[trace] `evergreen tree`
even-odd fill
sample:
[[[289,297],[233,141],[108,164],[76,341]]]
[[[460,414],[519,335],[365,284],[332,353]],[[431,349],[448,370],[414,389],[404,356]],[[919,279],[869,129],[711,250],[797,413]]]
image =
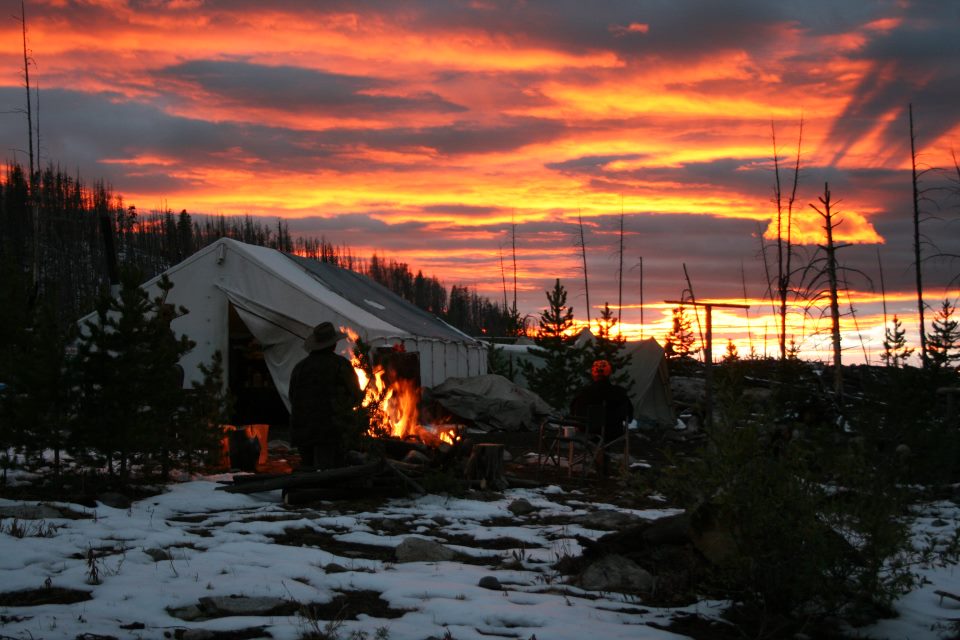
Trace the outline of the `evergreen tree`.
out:
[[[78,362],[82,395],[79,405],[75,445],[80,448],[93,447],[113,474],[113,461],[117,459],[121,481],[129,480],[130,466],[134,460],[159,463],[164,474],[168,470],[174,423],[183,400],[178,361],[194,344],[185,336],[175,338],[169,323],[186,309],[176,309],[164,301],[173,284],[165,277],[158,283],[162,294],[153,300],[138,285],[140,278],[138,270],[126,269],[122,275],[122,285],[118,298],[103,296],[97,306],[97,319],[86,323],[86,334],[78,347]]]
[[[606,360],[611,364],[613,372],[610,382],[627,388],[631,385],[628,370],[632,357],[625,349],[626,339],[622,334],[614,335],[614,330],[618,322],[617,318],[605,301],[604,307],[597,321],[597,333],[592,343],[586,347],[584,362],[581,368],[583,375],[583,383],[588,381],[591,364],[597,360]]]
[[[222,354],[219,350],[214,353],[210,365],[202,363],[199,366],[202,376],[201,382],[193,382],[192,389],[178,414],[177,429],[177,443],[187,470],[192,472],[198,465],[211,465],[218,461],[223,430],[223,425],[227,423],[233,407],[233,400],[225,386]]]
[[[67,345],[73,340],[72,324],[66,330],[59,328],[55,311],[48,302],[38,308],[35,319],[11,354],[16,366],[10,368],[5,379],[11,388],[5,402],[3,422],[10,430],[13,442],[29,456],[36,456],[41,464],[44,450],[52,450],[54,473],[59,476],[61,465],[61,454],[68,431],[74,389],[68,364]]]
[[[960,329],[958,329],[958,320],[954,318],[955,306],[945,299],[940,308],[936,313],[932,325],[932,332],[927,338],[927,354],[931,368],[938,370],[949,368],[960,359]]]
[[[737,347],[732,339],[728,339],[725,353],[722,357],[722,363],[731,363],[736,362],[740,360]]]
[[[532,354],[542,357],[545,362],[540,369],[527,362],[521,364],[530,389],[539,395],[551,406],[563,410],[582,381],[581,367],[583,358],[582,352],[574,347],[576,336],[570,334],[574,324],[573,308],[567,306],[567,293],[558,278],[552,291],[546,292],[548,307],[541,312],[535,342],[538,348],[530,350]]]
[[[512,359],[507,355],[502,347],[497,347],[493,342],[489,343],[487,352],[488,356],[488,373],[500,375],[512,381],[515,377],[516,373]]]
[[[669,359],[680,359],[691,356],[697,351],[692,349],[695,339],[692,329],[691,322],[687,316],[683,306],[678,306],[673,310],[672,327],[671,331],[667,334],[664,346],[665,356]]]
[[[887,367],[901,367],[906,366],[906,361],[913,352],[914,348],[907,348],[906,337],[906,333],[902,326],[902,323],[896,315],[894,315],[891,326],[885,328],[885,337],[883,341],[883,346],[884,350],[881,359]]]

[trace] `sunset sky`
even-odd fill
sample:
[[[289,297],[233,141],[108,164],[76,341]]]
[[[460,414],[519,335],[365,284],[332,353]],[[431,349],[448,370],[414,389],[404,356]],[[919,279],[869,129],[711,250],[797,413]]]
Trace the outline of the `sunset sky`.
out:
[[[617,307],[618,228],[624,212],[623,322],[629,335],[663,335],[671,310],[662,301],[682,295],[685,263],[698,299],[751,303],[753,309],[715,315],[716,340],[773,354],[776,346],[759,246],[775,212],[772,126],[788,189],[803,119],[797,212],[798,264],[823,241],[814,205],[828,181],[840,218],[841,262],[873,279],[849,272],[844,331],[845,359],[875,358],[884,333],[877,251],[882,259],[888,314],[899,313],[916,343],[908,105],[913,103],[917,148],[926,196],[924,266],[928,303],[957,299],[960,263],[934,254],[960,254],[960,200],[953,150],[960,152],[960,2],[930,0],[529,1],[521,2],[430,0],[390,2],[199,0],[27,0],[26,10],[32,81],[39,87],[41,158],[89,181],[102,178],[138,210],[283,217],[294,234],[321,235],[366,257],[376,251],[450,284],[467,284],[496,300],[504,299],[501,256],[512,288],[511,221],[515,221],[520,311],[535,314],[546,305],[544,291],[559,276],[580,321],[587,311],[576,239],[579,215],[585,228],[592,318],[605,301]],[[0,30],[0,130],[6,160],[27,163],[20,3],[6,0]],[[792,332],[807,356],[827,359],[819,308],[795,316]],[[640,326],[641,257],[645,327]]]

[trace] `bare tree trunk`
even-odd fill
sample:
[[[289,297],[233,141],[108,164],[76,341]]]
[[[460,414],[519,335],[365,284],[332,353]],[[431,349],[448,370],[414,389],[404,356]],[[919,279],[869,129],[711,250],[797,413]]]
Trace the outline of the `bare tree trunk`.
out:
[[[691,280],[688,273],[687,268],[685,263],[682,263],[685,279],[687,283],[687,290],[690,296],[690,302],[693,303],[695,316],[701,347],[705,347],[704,333],[700,321],[698,306],[696,304],[696,299]]]
[[[502,244],[499,248],[499,253],[501,273],[503,291],[503,295],[504,313],[509,312],[508,300],[507,295],[507,288],[506,284],[504,263],[503,256],[503,249]]]
[[[751,356],[754,352],[752,340],[752,334],[750,322],[750,316],[749,307],[745,310],[746,322],[746,326],[748,334],[748,345],[751,349]],[[743,262],[741,259],[741,278],[743,293],[743,302],[745,305],[749,304],[745,276],[745,271]]]
[[[882,261],[879,247],[876,248],[881,288],[882,307],[883,309],[884,327],[886,329],[888,318],[887,304],[885,290],[885,286]]]
[[[589,286],[587,264],[585,239],[582,220],[582,216],[578,210],[579,238],[579,247],[581,251],[584,278],[584,282],[586,303],[586,315],[588,328],[590,327],[591,321],[591,309],[589,293]]]
[[[824,196],[818,197],[823,209],[819,209],[814,204],[809,205],[825,220],[823,226],[826,237],[826,245],[821,245],[826,254],[826,263],[825,270],[828,278],[829,288],[829,298],[831,318],[831,330],[833,353],[834,383],[834,391],[838,399],[842,399],[843,390],[840,321],[836,253],[836,248],[833,237],[833,231],[838,224],[834,219],[834,214],[831,210],[831,196],[828,183],[824,183]]]
[[[516,214],[512,214],[511,229],[512,256],[513,266],[513,305],[512,310],[516,315],[517,309],[517,266],[516,243],[516,225],[514,215]]]
[[[32,114],[32,102],[30,91],[29,58],[27,44],[27,32],[26,27],[25,4],[23,0],[21,0],[21,15],[23,58],[24,77],[26,93],[26,110],[28,129],[28,138],[29,168],[30,172],[28,181],[31,188],[31,195],[33,190],[35,175]]]
[[[40,227],[39,210],[33,138],[34,134],[32,118],[32,102],[30,90],[30,82],[29,67],[30,59],[28,54],[25,3],[21,0],[21,15],[24,79],[26,95],[26,110],[28,130],[29,177],[27,182],[28,186],[28,201],[31,207],[33,224],[32,263],[32,279],[33,295],[38,297],[40,286]]]
[[[624,245],[624,216],[622,199],[621,195],[621,208],[619,238],[619,258],[618,281],[618,317],[617,319],[619,335],[622,335],[622,310],[623,288],[623,267]]]
[[[920,232],[919,228],[920,220],[919,202],[920,198],[916,160],[915,139],[912,108],[912,102],[909,106],[909,117],[912,175],[913,216],[915,270],[917,295],[919,332],[922,368],[928,368],[929,364],[928,360],[924,313],[925,309],[923,298],[923,292]]]
[[[644,286],[643,263],[643,256],[639,256],[640,282],[640,312],[641,334],[641,339],[644,339]]]
[[[789,197],[784,204],[774,125],[771,123],[775,176],[775,201],[777,212],[777,292],[779,304],[779,347],[781,360],[786,360],[786,331],[787,299],[790,288],[792,272],[792,212],[798,186],[803,128],[803,120],[801,117],[796,158],[792,186]],[[784,224],[786,228],[786,239],[784,239]]]

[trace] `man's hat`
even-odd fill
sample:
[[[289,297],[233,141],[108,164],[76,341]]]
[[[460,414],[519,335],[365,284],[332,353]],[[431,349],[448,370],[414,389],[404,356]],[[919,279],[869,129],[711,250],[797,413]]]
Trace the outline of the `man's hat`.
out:
[[[607,360],[597,360],[593,362],[591,370],[591,375],[594,380],[598,380],[610,377],[612,373],[612,366]]]
[[[306,351],[310,352],[324,349],[333,346],[340,340],[348,337],[346,334],[336,329],[332,323],[328,322],[323,322],[314,327],[310,335],[305,339],[303,347]]]

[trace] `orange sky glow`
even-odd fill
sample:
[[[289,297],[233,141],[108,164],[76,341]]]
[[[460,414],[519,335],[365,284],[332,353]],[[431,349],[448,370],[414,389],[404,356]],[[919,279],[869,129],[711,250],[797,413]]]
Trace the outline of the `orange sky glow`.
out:
[[[286,219],[293,234],[322,236],[364,258],[376,251],[450,284],[465,284],[496,301],[504,299],[501,259],[512,296],[511,227],[515,224],[520,312],[536,316],[555,277],[562,280],[579,321],[586,321],[584,285],[575,237],[584,223],[593,319],[605,302],[617,307],[620,215],[624,227],[623,331],[663,339],[672,310],[661,302],[682,295],[686,265],[698,298],[752,304],[749,312],[724,310],[715,314],[716,357],[731,338],[741,351],[774,354],[776,342],[766,274],[776,253],[775,152],[785,199],[790,193],[802,121],[799,179],[790,232],[798,250],[792,267],[816,264],[824,241],[819,200],[828,182],[839,223],[835,235],[846,276],[842,297],[844,358],[876,363],[884,333],[883,288],[889,318],[898,313],[913,343],[917,337],[912,251],[909,104],[913,104],[924,201],[924,270],[930,307],[958,297],[958,180],[953,149],[960,147],[959,6],[910,0],[675,2],[447,2],[361,3],[89,0],[82,2],[26,1],[31,77],[41,97],[41,157],[89,180],[104,179],[137,209]],[[7,161],[26,163],[20,22],[0,20],[0,124]],[[826,358],[828,337],[820,309],[797,296],[791,304],[790,331],[806,357]],[[8,3],[6,15],[19,15],[19,3]]]

